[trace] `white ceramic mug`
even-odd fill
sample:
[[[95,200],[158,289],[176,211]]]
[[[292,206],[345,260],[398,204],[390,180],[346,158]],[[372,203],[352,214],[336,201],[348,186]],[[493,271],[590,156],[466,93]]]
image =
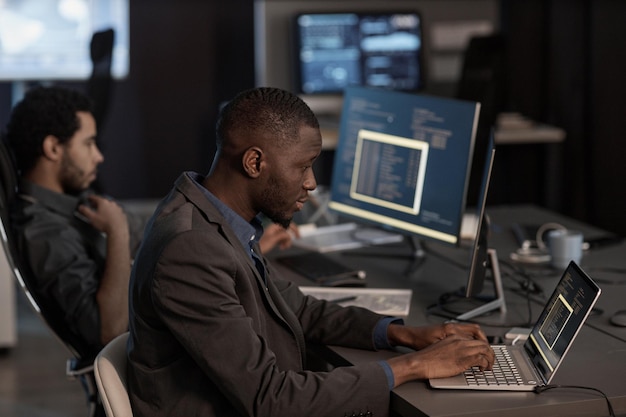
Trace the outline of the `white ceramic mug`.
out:
[[[583,250],[583,236],[582,232],[575,230],[552,230],[548,232],[548,246],[551,257],[551,262],[552,266],[558,269],[565,269],[572,260],[578,264],[579,264],[582,258]]]

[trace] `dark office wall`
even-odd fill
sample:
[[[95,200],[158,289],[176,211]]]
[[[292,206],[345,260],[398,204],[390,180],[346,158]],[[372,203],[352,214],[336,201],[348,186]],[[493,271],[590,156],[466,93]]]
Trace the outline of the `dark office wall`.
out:
[[[624,182],[626,175],[626,94],[626,2],[605,0],[598,3],[591,15],[591,24],[594,31],[591,35],[590,78],[589,92],[590,100],[590,141],[585,149],[590,149],[591,165],[589,200],[594,202],[589,213],[591,219],[596,223],[608,228],[614,227],[626,236],[626,189]]]
[[[509,94],[511,107],[538,120],[562,127],[567,131],[566,141],[559,149],[564,168],[560,171],[554,170],[545,174],[557,178],[561,183],[562,194],[556,210],[626,236],[626,193],[622,184],[626,174],[624,133],[626,129],[626,83],[623,78],[626,73],[626,2],[611,0],[527,0],[523,2],[514,0],[503,0],[503,27],[509,37]]]
[[[103,142],[108,160],[102,168],[102,180],[104,188],[113,195],[129,198],[160,197],[167,192],[178,175],[184,170],[193,170],[204,173],[209,169],[215,150],[214,125],[219,104],[240,90],[252,87],[254,82],[252,39],[252,0],[231,0],[227,2],[217,2],[198,0],[144,0],[130,2],[131,36],[131,76],[115,86],[110,117],[105,126]]]
[[[195,0],[130,1],[131,45],[130,74],[128,79],[115,83],[109,117],[102,128],[102,144],[106,160],[101,169],[101,182],[106,191],[120,198],[156,197],[164,195],[180,172],[189,169],[205,171],[210,161],[211,134],[209,126],[217,101],[213,88],[215,84],[216,40],[215,30],[216,16],[214,3]]]
[[[201,0],[132,0],[130,4],[130,73],[127,79],[114,81],[108,116],[100,127],[99,142],[105,156],[105,162],[100,168],[99,185],[104,191],[119,198],[159,198],[167,192],[178,175],[185,170],[207,171],[214,155],[214,126],[219,103],[229,98],[237,91],[254,86],[252,18],[252,0],[230,0],[226,3]],[[4,126],[8,118],[11,104],[11,83],[0,83],[0,123]],[[85,82],[56,82],[85,91]]]
[[[128,198],[161,197],[167,192],[178,175],[184,170],[193,170],[204,173],[208,171],[215,151],[214,125],[219,104],[237,92],[254,85],[252,34],[252,0],[233,0],[218,2],[199,0],[143,0],[130,2],[131,38],[131,70],[129,79],[116,83],[110,116],[105,126],[103,141],[108,159],[102,168],[102,181],[106,191],[113,195]]]
[[[201,0],[140,0],[131,2],[131,71],[129,79],[115,82],[109,117],[101,128],[106,161],[101,170],[101,181],[105,191],[122,198],[161,197],[181,171],[191,169],[203,172],[207,170],[214,152],[214,124],[218,104],[240,90],[254,86],[253,15],[253,0],[231,0],[227,2],[212,2]],[[614,0],[501,0],[502,28],[508,42],[507,109],[519,111],[537,120],[565,128],[567,141],[557,148],[566,168],[561,171],[543,173],[535,155],[516,154],[520,160],[527,158],[527,169],[541,176],[545,174],[559,179],[563,193],[558,198],[558,211],[626,235],[626,195],[621,184],[626,176],[626,166],[623,162],[626,146],[623,136],[626,131],[626,83],[623,79],[626,72],[626,2]],[[0,87],[0,123],[5,124],[8,114],[10,86],[4,82]],[[542,197],[522,195],[525,202],[543,204]],[[519,189],[536,187],[537,184],[520,184]],[[526,175],[519,175],[516,180],[523,181]]]

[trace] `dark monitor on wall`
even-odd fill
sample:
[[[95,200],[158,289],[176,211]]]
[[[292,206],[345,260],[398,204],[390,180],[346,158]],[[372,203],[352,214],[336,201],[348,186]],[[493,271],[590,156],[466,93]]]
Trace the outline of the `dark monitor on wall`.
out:
[[[423,87],[424,79],[422,24],[420,14],[414,11],[380,11],[371,13],[355,12],[299,13],[293,18],[294,72],[296,83],[295,89],[297,93],[310,95],[323,94],[341,94],[347,86],[354,85],[377,87],[402,91],[418,91]]]
[[[329,208],[340,215],[401,233],[413,239],[425,239],[456,245],[460,242],[460,230],[464,212],[477,124],[480,107],[479,103],[364,87],[348,87],[345,92],[338,142],[333,167]]]
[[[79,0],[73,1],[51,0],[8,0],[0,2],[0,80],[9,81],[33,80],[37,81],[58,80],[74,80],[87,79],[92,71],[92,61],[90,55],[90,44],[93,34],[104,30],[113,29],[115,36],[112,55],[111,75],[115,78],[125,78],[129,70],[129,0]]]

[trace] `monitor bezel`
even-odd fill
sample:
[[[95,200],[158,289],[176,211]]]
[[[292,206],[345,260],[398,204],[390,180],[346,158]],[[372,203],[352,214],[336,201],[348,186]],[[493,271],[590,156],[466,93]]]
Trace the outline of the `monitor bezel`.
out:
[[[461,246],[461,232],[463,216],[465,211],[471,171],[476,140],[478,117],[480,110],[480,103],[421,94],[416,94],[420,97],[435,100],[452,100],[459,103],[470,103],[474,106],[473,122],[470,135],[467,165],[464,175],[463,194],[459,200],[458,216],[455,220],[456,227],[453,231],[447,232],[432,228],[428,229],[432,233],[423,233],[377,220],[373,220],[371,216],[362,216],[355,213],[362,211],[358,206],[353,208],[350,204],[341,203],[335,199],[334,190],[336,186],[334,177],[331,182],[330,195],[328,206],[329,210],[341,217],[355,220],[362,223],[372,225],[388,231],[399,233],[418,242],[422,240],[437,242],[453,246]],[[357,86],[350,86],[349,89],[357,94],[359,90],[411,96],[411,93]],[[353,98],[353,94],[347,94],[344,103],[340,132],[340,142],[346,123],[346,107],[350,105],[347,99]],[[337,154],[333,166],[333,177],[337,168]],[[417,228],[426,227],[422,224],[412,223]],[[340,143],[338,143],[336,153],[340,148]],[[399,223],[405,223],[405,220],[398,220]],[[373,217],[380,217],[375,212]],[[348,206],[348,210],[344,210],[344,206]],[[436,105],[441,106],[441,101]]]
[[[481,186],[477,203],[477,228],[470,255],[470,264],[468,277],[466,283],[465,296],[469,298],[478,296],[482,292],[486,276],[486,272],[489,266],[488,245],[489,221],[486,211],[487,197],[492,174],[496,149],[493,129],[489,138],[484,164]]]

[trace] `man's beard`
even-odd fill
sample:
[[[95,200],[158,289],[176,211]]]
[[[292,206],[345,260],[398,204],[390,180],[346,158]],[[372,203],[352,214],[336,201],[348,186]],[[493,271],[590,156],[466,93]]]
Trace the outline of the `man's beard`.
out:
[[[270,177],[267,188],[263,194],[263,212],[269,219],[287,229],[292,221],[292,216],[283,211],[278,210],[274,210],[274,207],[280,206],[281,207],[288,205],[283,199],[279,191],[280,186],[274,177]]]
[[[62,161],[60,179],[61,184],[65,193],[73,195],[77,195],[89,187],[89,184],[84,184],[82,180],[85,176],[84,171],[74,164],[72,160],[66,157],[64,157]]]

